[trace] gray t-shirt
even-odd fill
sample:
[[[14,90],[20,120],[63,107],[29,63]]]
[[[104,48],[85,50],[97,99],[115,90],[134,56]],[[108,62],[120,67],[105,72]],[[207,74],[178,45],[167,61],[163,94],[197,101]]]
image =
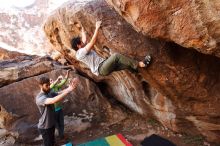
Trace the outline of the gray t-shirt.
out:
[[[98,55],[95,51],[92,50],[88,52],[87,51],[85,48],[80,48],[76,53],[76,58],[80,61],[84,63],[91,69],[92,73],[93,73],[98,76],[99,75],[98,68],[100,64],[101,63],[105,60],[105,59],[99,56]]]
[[[36,103],[40,112],[41,116],[39,120],[38,127],[40,129],[47,129],[52,127],[55,126],[55,117],[54,106],[53,104],[49,105],[45,105],[44,103],[47,98],[52,98],[58,95],[56,94],[58,93],[52,92],[51,92],[47,94],[43,92],[40,92],[36,97]]]

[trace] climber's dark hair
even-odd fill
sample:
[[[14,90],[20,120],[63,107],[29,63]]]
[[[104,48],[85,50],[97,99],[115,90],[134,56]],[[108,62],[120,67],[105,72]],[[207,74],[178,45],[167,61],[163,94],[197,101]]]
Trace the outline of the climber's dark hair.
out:
[[[81,40],[80,37],[76,37],[71,40],[71,45],[73,49],[77,51],[79,48],[76,46],[81,44]]]
[[[42,76],[44,77],[40,77],[38,82],[39,82],[40,85],[47,84],[51,83],[50,82],[50,79],[48,77]]]

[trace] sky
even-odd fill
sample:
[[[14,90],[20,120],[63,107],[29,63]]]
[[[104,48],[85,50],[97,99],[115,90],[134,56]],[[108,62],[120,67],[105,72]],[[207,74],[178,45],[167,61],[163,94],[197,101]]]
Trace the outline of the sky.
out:
[[[1,8],[5,8],[16,7],[20,7],[20,8],[28,6],[34,3],[36,1],[34,0],[0,0],[0,4],[1,2],[0,7]]]
[[[0,8],[10,8],[15,7],[22,8],[32,5],[36,0],[0,0]],[[50,6],[53,7],[54,7],[53,9],[61,5],[63,3],[69,0],[51,0],[50,2]]]

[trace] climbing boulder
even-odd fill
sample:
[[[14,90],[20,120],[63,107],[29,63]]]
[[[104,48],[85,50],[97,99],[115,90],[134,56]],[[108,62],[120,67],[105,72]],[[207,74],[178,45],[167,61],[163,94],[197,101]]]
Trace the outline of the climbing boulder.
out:
[[[14,51],[10,51],[0,48],[0,61],[11,59],[13,59],[23,56],[27,56],[27,54],[21,53]]]
[[[134,27],[136,31],[140,32],[145,35],[152,38],[162,39],[167,41],[174,42],[184,47],[194,49],[205,54],[211,54],[220,57],[220,6],[220,2],[217,0],[205,1],[207,0],[195,0],[191,1],[187,0],[148,0],[140,0],[136,1],[132,0],[106,0],[122,17]]]
[[[51,71],[52,70],[57,67],[58,68],[59,68],[59,64],[53,61],[52,60],[50,57],[45,57],[29,56],[25,55],[27,56],[21,56],[17,57],[14,59],[12,59],[0,61],[0,87],[7,85],[16,81],[40,74]]]
[[[191,47],[200,48],[205,52],[207,48],[210,48],[209,43],[202,43],[207,42],[218,41],[208,35],[204,35],[199,42],[199,37],[195,37],[192,41],[185,41],[181,46],[166,40],[172,40],[170,36],[165,38],[158,35],[153,35],[158,39],[153,39],[134,30],[132,26],[129,24],[114,10],[103,0],[95,0],[93,1],[70,1],[55,11],[48,18],[44,25],[44,30],[49,40],[56,50],[60,52],[66,59],[74,65],[79,72],[95,81],[98,85],[109,97],[113,97],[131,109],[146,117],[152,116],[157,118],[163,125],[175,131],[197,134],[202,134],[207,137],[209,141],[215,141],[219,142],[220,138],[219,132],[220,110],[219,108],[220,100],[220,75],[220,60],[216,57],[199,53],[192,49],[187,49],[182,46],[190,47],[189,42],[193,42]],[[132,73],[127,71],[121,71],[115,72],[108,76],[104,77],[93,75],[85,65],[75,59],[75,51],[71,49],[70,40],[74,37],[80,35],[80,25],[83,25],[87,33],[89,40],[93,34],[96,19],[104,21],[99,32],[98,39],[94,48],[101,57],[108,57],[111,53],[118,52],[139,61],[143,59],[146,54],[151,53],[153,60],[148,68],[139,70],[139,74]],[[179,36],[185,36],[183,31],[176,31]],[[194,31],[196,36],[199,36],[200,32]],[[193,28],[197,26],[196,22]],[[184,27],[186,23],[182,23]]]

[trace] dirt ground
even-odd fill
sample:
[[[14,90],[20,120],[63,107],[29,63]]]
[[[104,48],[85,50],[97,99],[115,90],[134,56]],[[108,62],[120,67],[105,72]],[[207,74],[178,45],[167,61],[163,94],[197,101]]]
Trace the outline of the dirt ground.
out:
[[[206,142],[202,136],[196,135],[198,136],[193,136],[176,133],[173,132],[168,129],[163,127],[159,122],[153,119],[144,119],[139,115],[132,112],[127,114],[130,115],[120,121],[114,122],[116,123],[111,124],[107,122],[97,122],[93,121],[93,117],[89,114],[85,114],[80,116],[76,115],[70,116],[65,116],[65,137],[65,141],[59,139],[56,131],[56,145],[59,146],[64,144],[70,141],[75,145],[84,143],[99,138],[101,138],[120,133],[134,146],[141,146],[141,142],[144,138],[154,134],[158,135],[172,142],[177,146],[220,146],[219,144],[213,144]],[[42,144],[42,139],[39,137],[37,137],[35,142],[27,144],[19,144],[17,143],[13,145],[23,146],[27,146],[34,145],[38,146]]]
[[[73,132],[71,131],[76,131],[70,127],[70,126],[65,129],[66,133],[67,139],[71,140],[74,144],[79,144],[96,139],[120,133],[131,143],[135,146],[141,146],[140,143],[146,136],[150,136],[151,134],[155,134],[159,135],[164,138],[169,140],[178,146],[209,146],[213,145],[207,142],[206,142],[202,136],[192,136],[180,134],[175,133],[163,127],[160,123],[153,119],[147,119],[149,120],[144,119],[140,116],[135,114],[132,114],[132,115],[123,120],[113,124],[103,123],[99,123],[88,126],[87,122],[83,123],[82,121],[81,126],[77,126],[79,132]],[[84,130],[80,131],[82,127]],[[85,126],[87,128],[85,131]],[[61,144],[60,142],[59,145]]]

